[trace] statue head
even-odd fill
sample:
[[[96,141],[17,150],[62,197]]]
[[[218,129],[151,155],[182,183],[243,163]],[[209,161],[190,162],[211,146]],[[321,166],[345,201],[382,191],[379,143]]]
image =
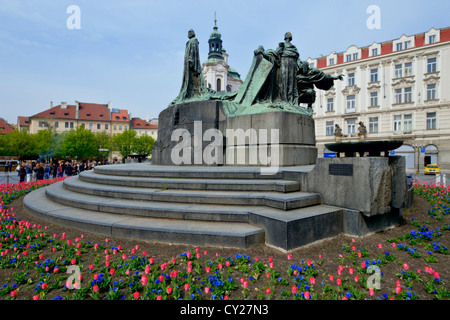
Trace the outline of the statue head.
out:
[[[285,35],[284,40],[292,41],[292,34],[290,32],[286,32]]]
[[[188,32],[188,38],[190,39],[194,37],[195,37],[195,33],[193,29],[190,29]]]

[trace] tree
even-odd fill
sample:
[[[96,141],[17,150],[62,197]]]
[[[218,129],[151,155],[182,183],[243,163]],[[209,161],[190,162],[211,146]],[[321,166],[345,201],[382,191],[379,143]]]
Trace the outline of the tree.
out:
[[[134,148],[133,148],[135,153],[142,155],[150,155],[152,151],[154,145],[156,141],[150,136],[146,135],[142,135],[137,138],[136,139]]]
[[[75,129],[71,129],[66,135],[62,144],[62,152],[65,156],[80,159],[84,159],[91,158],[95,157],[98,153],[98,149],[96,147],[95,135],[91,131],[84,128],[84,126],[80,126]]]
[[[98,158],[103,158],[108,155],[110,151],[111,151],[113,146],[112,143],[112,137],[109,135],[104,131],[95,134],[96,148],[98,152],[97,157]],[[107,151],[99,151],[101,150],[109,150]]]
[[[8,134],[6,151],[12,156],[17,156],[20,158],[24,157],[37,156],[39,155],[38,143],[35,135],[31,134],[26,131],[21,131],[15,130]]]
[[[113,137],[113,146],[114,150],[118,151],[124,160],[129,154],[134,153],[134,149],[136,144],[137,137],[136,139],[137,132],[132,129],[127,129],[122,133],[118,134]]]

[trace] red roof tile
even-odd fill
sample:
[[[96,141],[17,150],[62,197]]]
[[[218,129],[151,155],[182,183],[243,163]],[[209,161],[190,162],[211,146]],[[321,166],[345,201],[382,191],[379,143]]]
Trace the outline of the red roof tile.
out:
[[[3,134],[8,134],[15,130],[15,128],[14,126],[10,124],[6,121],[4,119],[0,118],[0,134],[5,135]]]
[[[131,127],[134,129],[158,129],[158,125],[154,124],[152,124],[140,118],[132,118]]]

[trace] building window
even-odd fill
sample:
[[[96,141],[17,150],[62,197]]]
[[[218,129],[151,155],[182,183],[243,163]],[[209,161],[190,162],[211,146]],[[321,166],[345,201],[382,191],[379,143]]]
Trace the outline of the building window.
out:
[[[347,122],[347,126],[348,134],[355,134],[356,132],[356,120],[348,120]]]
[[[65,122],[65,128],[69,128],[69,122]]]
[[[326,124],[326,135],[328,136],[332,136],[334,133],[334,122],[332,121],[327,121]]]
[[[429,44],[434,44],[436,41],[436,35],[430,35],[429,38]]]
[[[407,103],[411,103],[412,101],[412,88],[410,87],[406,88],[404,88],[404,102]]]
[[[394,118],[394,132],[401,132],[402,116],[400,115],[395,115]]]
[[[397,64],[399,65],[395,65],[395,78],[401,78],[402,76],[402,64]]]
[[[350,95],[348,96],[347,97],[347,113],[354,112],[356,111],[356,99],[355,95]]]
[[[353,60],[358,60],[358,53],[354,53],[353,56]]]
[[[407,49],[411,48],[411,41],[407,41],[403,44],[405,45],[404,48]]]
[[[47,122],[45,121],[39,121],[38,125],[40,128],[44,128],[47,127]]]
[[[348,86],[354,86],[355,84],[355,74],[353,73],[349,73],[348,76]]]
[[[403,48],[403,43],[397,43],[396,48],[397,50],[395,51],[401,51]]]
[[[334,110],[334,98],[328,98],[327,101],[327,112],[335,111]]]
[[[406,114],[408,115],[404,115],[404,131],[406,131],[411,132],[412,130],[412,114]]]
[[[310,63],[309,66],[311,68],[315,68],[315,64],[314,63]]]
[[[219,77],[217,80],[217,92],[220,92],[221,90],[221,80]]]
[[[351,62],[351,55],[349,54],[347,55],[346,56],[346,62]]]
[[[395,104],[398,104],[402,103],[402,89],[395,89]]]
[[[101,124],[97,124],[97,129],[100,130],[101,128]]]
[[[122,125],[119,125],[119,131],[123,130],[122,129]]]
[[[411,76],[413,75],[412,68],[412,64],[411,62],[409,63],[405,63],[404,70],[405,68],[405,77]]]
[[[432,73],[437,71],[437,67],[436,63],[437,59],[435,58],[431,58],[427,60],[427,71],[428,73]]]
[[[56,128],[59,128],[59,123],[57,120],[54,124],[55,129]]]
[[[431,84],[427,85],[427,100],[435,100],[436,98],[436,84]]]
[[[377,82],[378,80],[378,69],[371,69],[370,72],[370,82]]]
[[[126,124],[124,127],[124,130],[128,130],[128,126]]]
[[[105,130],[108,130],[109,129],[109,125],[107,124],[105,124]]]
[[[372,56],[377,56],[378,54],[378,48],[374,48],[373,50],[372,48]]]
[[[329,66],[331,66],[335,64],[334,58],[330,58],[329,61]]]
[[[428,130],[432,130],[436,129],[436,112],[431,112],[433,113],[427,113],[426,125],[426,129]]]
[[[378,133],[378,117],[369,117],[369,133]]]
[[[373,107],[378,106],[378,92],[370,92],[370,106]]]

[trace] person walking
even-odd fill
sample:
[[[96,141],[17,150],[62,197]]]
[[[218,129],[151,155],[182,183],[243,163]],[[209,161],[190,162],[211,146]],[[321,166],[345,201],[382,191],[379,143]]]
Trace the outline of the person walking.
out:
[[[19,165],[19,172],[20,182],[24,182],[26,178],[27,173],[26,171],[26,167],[24,163],[20,164]]]

